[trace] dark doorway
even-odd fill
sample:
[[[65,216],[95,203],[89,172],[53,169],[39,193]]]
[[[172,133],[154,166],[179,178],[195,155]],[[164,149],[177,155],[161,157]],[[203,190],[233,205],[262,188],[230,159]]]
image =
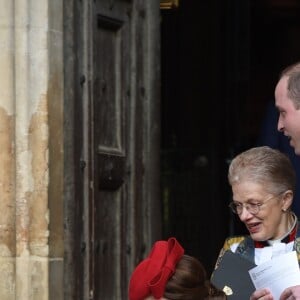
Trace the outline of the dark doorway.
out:
[[[230,159],[242,150],[256,145],[268,101],[273,101],[273,92],[279,72],[284,67],[300,59],[300,1],[235,0],[215,1],[182,0],[178,8],[162,11],[161,37],[162,41],[162,119],[161,163],[164,236],[176,236],[186,248],[186,252],[199,258],[211,272],[220,248],[227,235],[243,233],[244,229],[230,213],[227,207],[231,196],[227,181],[227,170]]]

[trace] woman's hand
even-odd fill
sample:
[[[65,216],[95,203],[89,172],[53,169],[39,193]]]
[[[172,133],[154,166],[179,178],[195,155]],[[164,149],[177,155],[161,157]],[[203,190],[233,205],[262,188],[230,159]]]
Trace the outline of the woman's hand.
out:
[[[250,300],[274,300],[274,299],[271,293],[268,289],[261,289],[257,290],[251,295]],[[284,300],[289,298],[282,298],[284,299],[280,299],[280,300]]]
[[[288,299],[295,300],[300,300],[300,285],[296,285],[298,286],[293,286],[285,289],[281,295],[280,298],[280,300],[290,300]]]

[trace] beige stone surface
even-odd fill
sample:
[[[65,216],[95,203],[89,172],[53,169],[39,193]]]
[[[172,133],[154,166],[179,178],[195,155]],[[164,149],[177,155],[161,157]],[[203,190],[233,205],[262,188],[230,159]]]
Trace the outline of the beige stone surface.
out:
[[[7,300],[11,300],[15,299],[15,259],[10,257],[0,256],[0,299]]]
[[[0,146],[0,198],[0,300],[7,300],[48,300],[50,295],[49,286],[55,288],[54,284],[49,285],[50,278],[49,265],[49,237],[52,229],[56,238],[52,240],[53,248],[58,240],[60,250],[55,254],[61,254],[50,275],[62,279],[63,267],[63,245],[62,211],[58,215],[58,220],[49,207],[57,210],[62,208],[62,160],[62,116],[63,84],[53,84],[55,77],[57,82],[63,82],[62,52],[62,4],[54,6],[57,1],[43,0],[0,0]],[[57,142],[50,147],[50,131],[49,117],[55,125],[54,119],[59,121],[54,137]],[[55,193],[49,190],[51,175],[59,188]],[[55,205],[49,205],[49,195],[56,195]],[[62,299],[63,292],[58,290],[56,300]],[[52,169],[57,171],[50,174],[51,158],[54,158]],[[50,106],[50,102],[58,103],[62,106]],[[49,107],[51,107],[51,116],[49,116]],[[49,226],[52,220],[55,225]],[[56,42],[50,45],[50,41]]]

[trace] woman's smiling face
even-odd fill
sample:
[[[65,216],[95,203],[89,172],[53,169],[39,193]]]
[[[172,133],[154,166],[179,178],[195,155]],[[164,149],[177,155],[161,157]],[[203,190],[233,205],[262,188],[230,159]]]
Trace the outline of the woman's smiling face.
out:
[[[284,235],[288,229],[286,222],[285,204],[282,195],[273,195],[267,192],[266,187],[264,184],[255,183],[250,181],[244,181],[233,184],[232,188],[234,202],[239,205],[244,205],[242,212],[238,215],[240,219],[245,225],[254,241],[261,241],[277,239]],[[257,214],[253,215],[247,210],[245,206],[248,203],[259,205],[259,210]]]

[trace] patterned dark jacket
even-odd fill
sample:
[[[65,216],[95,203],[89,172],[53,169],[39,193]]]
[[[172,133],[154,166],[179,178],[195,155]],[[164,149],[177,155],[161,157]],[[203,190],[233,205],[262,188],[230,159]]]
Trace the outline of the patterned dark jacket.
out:
[[[216,269],[225,251],[230,250],[230,249],[232,245],[237,243],[238,245],[236,250],[235,253],[237,253],[243,257],[251,261],[251,262],[255,262],[254,257],[255,243],[252,238],[248,235],[244,235],[246,236],[240,236],[230,237],[226,239],[224,244],[223,247],[220,252],[215,266]],[[296,228],[296,235],[295,242],[293,248],[296,251],[299,264],[300,266],[300,231],[297,223]]]

